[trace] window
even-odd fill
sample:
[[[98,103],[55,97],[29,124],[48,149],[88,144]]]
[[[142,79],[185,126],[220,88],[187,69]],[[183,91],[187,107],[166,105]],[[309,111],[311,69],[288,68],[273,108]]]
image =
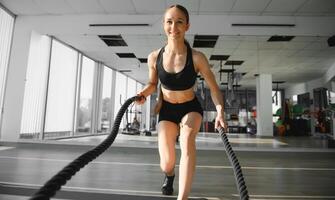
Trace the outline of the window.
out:
[[[103,76],[101,106],[100,125],[99,123],[98,131],[104,133],[109,132],[111,128],[112,116],[112,104],[114,100],[114,98],[112,101],[112,76],[113,70],[105,66],[103,68]]]
[[[146,117],[145,113],[146,109],[146,102],[145,104],[139,105],[137,105],[135,104],[136,109],[135,109],[137,113],[137,118],[141,125],[140,127],[146,128],[144,127],[146,122],[145,120],[146,120],[145,116]],[[136,93],[143,89],[143,85],[141,83],[137,82],[136,83]],[[148,99],[147,99],[148,101],[150,100]]]
[[[136,81],[128,77],[127,78],[127,95],[126,99],[130,98],[136,95]],[[138,117],[136,111],[136,106],[132,104],[129,107],[128,112],[126,117],[128,117],[128,122],[131,124],[135,116]]]
[[[335,92],[329,91],[329,98],[328,96],[329,100],[330,105],[331,104],[335,104]]]
[[[120,109],[122,104],[125,102],[126,98],[126,93],[127,77],[124,75],[118,72],[116,72],[116,79],[117,87],[115,88],[114,111],[114,121],[116,117],[118,112]],[[123,123],[126,123],[123,119],[119,127],[121,128],[125,127],[125,124]],[[124,117],[126,115],[125,113]]]
[[[77,117],[77,126],[76,135],[79,135],[83,133],[87,133],[91,132],[92,126],[92,111],[93,89],[94,81],[95,61],[92,60],[84,56],[83,56],[81,72],[80,90],[79,94],[80,94],[78,110]]]
[[[44,138],[54,138],[67,136],[71,136],[71,133],[73,133],[73,123],[75,104],[75,100],[76,78],[77,70],[78,52],[66,46],[55,40],[52,40],[52,51],[51,56],[49,77],[47,99],[47,104],[45,121]]]
[[[0,6],[0,126],[1,124],[1,118],[2,112],[1,112],[3,105],[3,100],[5,84],[6,77],[7,71],[10,52],[12,36],[13,31],[14,17],[12,16],[3,9]]]
[[[276,114],[277,110],[282,107],[281,91],[272,91],[272,113],[275,114]],[[273,117],[273,122],[276,122],[277,121],[279,117],[277,116],[275,117]]]
[[[30,45],[30,49],[26,77],[23,106],[20,135],[20,138],[33,138],[37,139],[43,131],[42,127],[44,118],[44,114],[46,99],[47,83],[49,64],[50,54],[51,38],[47,36],[41,35],[35,32],[32,32]]]
[[[292,103],[295,104],[298,102],[298,95],[293,95],[292,98]]]

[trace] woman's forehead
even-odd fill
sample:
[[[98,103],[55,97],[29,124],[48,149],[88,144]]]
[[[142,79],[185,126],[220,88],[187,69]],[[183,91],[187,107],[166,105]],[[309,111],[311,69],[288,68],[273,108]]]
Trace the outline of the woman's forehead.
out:
[[[186,18],[185,14],[177,8],[173,7],[175,8],[171,8],[167,10],[164,16],[165,19],[181,19],[185,20]]]

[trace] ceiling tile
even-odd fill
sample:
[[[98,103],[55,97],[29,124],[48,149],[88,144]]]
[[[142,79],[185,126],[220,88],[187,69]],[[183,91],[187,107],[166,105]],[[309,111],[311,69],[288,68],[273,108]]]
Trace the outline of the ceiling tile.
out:
[[[334,13],[335,11],[335,1],[333,0],[308,0],[298,11],[298,13],[325,13],[330,12]]]
[[[272,0],[269,4],[264,11],[267,12],[287,13],[285,14],[289,13],[294,14],[306,1],[307,0]]]
[[[12,12],[17,15],[39,15],[46,14],[46,12],[41,8],[32,0],[24,0],[26,1],[18,0],[1,0],[0,3]]]
[[[100,3],[103,8],[110,14],[121,14],[119,13],[126,14],[135,14],[136,12],[135,8],[132,2],[132,0],[121,0],[123,1],[117,0],[99,0]]]
[[[271,0],[236,0],[236,2],[233,7],[232,12],[260,12],[264,11],[264,10],[267,6],[270,1]]]
[[[133,3],[135,6],[136,13],[141,14],[159,14],[163,16],[164,13],[167,8],[166,1],[164,0],[134,0]]]
[[[70,6],[74,9],[76,13],[84,14],[87,13],[98,13],[102,14],[106,12],[105,11],[101,5],[98,0],[66,0]]]
[[[200,0],[168,0],[166,1],[167,3],[167,7],[171,6],[172,5],[178,4],[183,6],[187,9],[190,14],[197,14],[199,10],[199,8]]]
[[[35,3],[48,14],[54,14],[58,15],[65,14],[71,14],[76,13],[75,11],[66,0],[56,0],[58,1],[52,0],[34,0]]]
[[[206,13],[213,12],[217,13],[222,12],[230,12],[234,4],[234,0],[201,0],[200,2],[199,13],[203,13],[204,12]]]

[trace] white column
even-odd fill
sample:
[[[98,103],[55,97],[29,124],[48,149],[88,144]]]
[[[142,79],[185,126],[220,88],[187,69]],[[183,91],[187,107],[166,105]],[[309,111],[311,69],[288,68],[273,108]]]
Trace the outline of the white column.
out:
[[[273,136],[273,132],[272,113],[272,75],[270,74],[260,74],[256,79],[256,83],[257,103],[256,101],[257,107],[257,135],[260,136]]]
[[[150,120],[151,114],[150,110],[151,111],[150,103],[151,105],[151,95],[147,97],[145,108],[145,116],[146,114],[145,120],[146,118],[145,125],[145,130],[149,130],[148,131],[150,130],[150,126],[151,118]]]
[[[114,107],[115,103],[115,98],[116,82],[116,71],[114,70],[112,70],[112,81],[111,85],[112,83],[111,92],[111,118],[110,125],[111,130],[112,130],[114,123],[114,118],[115,118],[114,114],[115,106]]]

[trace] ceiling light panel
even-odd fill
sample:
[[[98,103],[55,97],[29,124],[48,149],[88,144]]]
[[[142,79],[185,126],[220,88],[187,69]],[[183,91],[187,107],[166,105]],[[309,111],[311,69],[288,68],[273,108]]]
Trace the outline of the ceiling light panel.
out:
[[[271,36],[268,40],[268,42],[287,42],[292,40],[295,36],[284,36],[274,35],[276,36]]]

